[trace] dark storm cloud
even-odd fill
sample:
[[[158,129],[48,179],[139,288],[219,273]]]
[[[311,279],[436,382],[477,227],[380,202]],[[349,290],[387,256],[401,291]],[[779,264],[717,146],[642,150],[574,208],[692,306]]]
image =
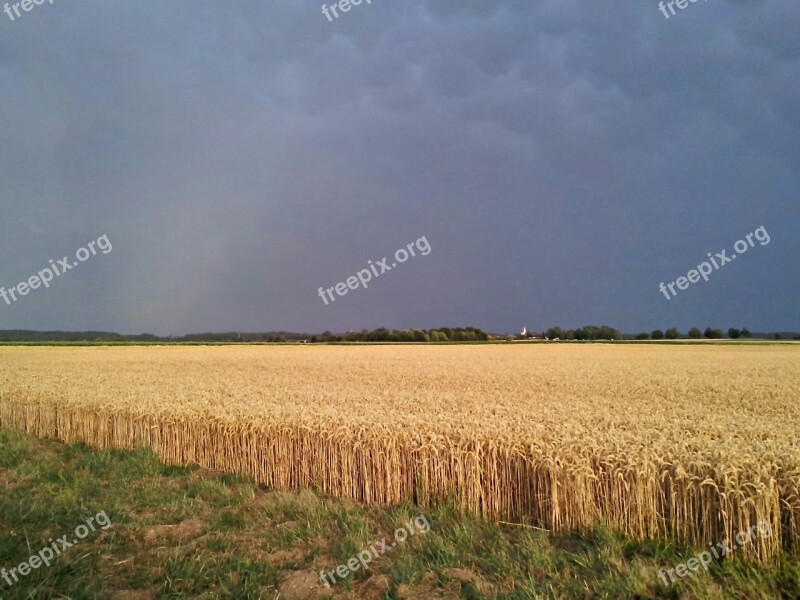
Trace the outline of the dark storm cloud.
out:
[[[0,328],[102,329],[162,333],[214,330],[305,330],[472,324],[494,330],[606,322],[630,331],[675,325],[746,325],[755,330],[798,328],[797,238],[800,129],[800,42],[796,35],[800,6],[795,1],[698,2],[666,21],[653,1],[625,8],[608,2],[363,2],[330,24],[316,3],[242,1],[237,3],[157,2],[120,3],[55,0],[13,21],[0,17],[0,220],[1,285],[8,287],[105,232],[115,251],[88,261],[53,285],[0,310]],[[667,302],[657,284],[674,279],[763,224],[773,241]],[[325,307],[315,290],[330,286],[425,234],[433,251]]]

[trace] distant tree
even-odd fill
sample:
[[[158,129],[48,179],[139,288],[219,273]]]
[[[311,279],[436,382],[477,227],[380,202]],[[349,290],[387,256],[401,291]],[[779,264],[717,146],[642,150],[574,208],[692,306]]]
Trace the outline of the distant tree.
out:
[[[732,339],[738,339],[740,338],[742,333],[741,330],[734,328],[729,328],[728,331],[728,336]]]
[[[413,336],[413,341],[418,342],[428,342],[429,338],[424,332],[419,329],[412,329],[411,332]]]
[[[622,339],[622,334],[616,329],[609,326],[602,326],[586,325],[575,330],[575,339],[582,340],[601,340]]]
[[[636,340],[646,340],[650,339],[650,334],[646,333],[647,332],[638,333],[635,337]]]
[[[552,340],[557,337],[560,338],[564,337],[564,331],[559,327],[549,327],[544,335]]]
[[[698,339],[702,337],[702,333],[700,329],[696,327],[693,327],[689,330],[688,335],[689,337],[694,339]]]
[[[410,330],[391,330],[387,337],[388,337],[388,341],[399,342],[410,342],[414,341],[413,335]]]
[[[665,333],[665,337],[668,339],[677,339],[680,337],[680,333],[678,329],[674,327],[670,327]]]
[[[367,341],[377,342],[381,342],[390,341],[390,336],[391,332],[385,327],[381,327],[374,330],[367,335]]]
[[[778,333],[775,333],[774,335],[774,339],[776,340],[780,340],[784,339],[782,334]]]
[[[475,341],[475,336],[474,332],[461,328],[453,328],[452,335],[452,339],[455,341]]]
[[[742,328],[741,332],[741,336],[744,338],[749,338],[751,337],[751,333],[748,328],[744,327],[746,328]]]
[[[598,335],[597,339],[616,340],[622,339],[622,335],[620,331],[616,329],[606,325],[598,327]]]
[[[704,336],[709,339],[720,339],[724,337],[722,330],[718,329],[714,329],[707,327],[704,333]]]
[[[651,334],[651,338],[654,340],[660,340],[664,339],[664,334],[662,330],[656,329]]]
[[[443,342],[448,341],[447,335],[443,332],[439,330],[432,330],[429,335],[432,342]]]

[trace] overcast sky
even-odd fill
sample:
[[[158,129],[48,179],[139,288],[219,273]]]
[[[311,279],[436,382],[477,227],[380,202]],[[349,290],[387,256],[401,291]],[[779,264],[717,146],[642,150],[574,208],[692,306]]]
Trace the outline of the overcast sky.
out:
[[[800,330],[800,37],[798,0],[698,1],[666,20],[656,2],[436,0],[371,0],[328,22],[319,3],[299,0],[165,1],[54,0],[13,19],[0,12],[0,286],[12,287],[105,233],[113,246],[9,305],[0,300],[0,329],[88,329],[169,335],[201,331],[307,331],[473,325],[496,332],[605,323],[629,332],[676,326],[746,326],[753,330]],[[763,225],[771,238],[668,300],[659,289],[707,259]],[[424,235],[432,248],[328,304],[317,294],[378,261]]]

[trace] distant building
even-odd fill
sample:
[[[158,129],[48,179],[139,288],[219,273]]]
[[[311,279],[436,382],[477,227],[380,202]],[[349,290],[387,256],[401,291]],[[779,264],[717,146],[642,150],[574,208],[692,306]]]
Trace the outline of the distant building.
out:
[[[540,339],[544,336],[541,333],[527,330],[527,329],[524,325],[519,335],[519,339]]]

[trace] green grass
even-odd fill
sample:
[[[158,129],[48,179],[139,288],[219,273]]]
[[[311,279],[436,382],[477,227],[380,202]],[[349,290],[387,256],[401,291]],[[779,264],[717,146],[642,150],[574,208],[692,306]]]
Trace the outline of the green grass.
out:
[[[308,490],[292,492],[264,490],[242,475],[210,472],[196,467],[164,466],[148,451],[92,450],[82,445],[63,445],[0,429],[0,568],[13,568],[53,540],[72,532],[89,517],[105,511],[111,522],[109,529],[98,529],[57,557],[49,567],[41,566],[10,587],[0,578],[0,599],[143,599],[226,598],[236,599],[359,598],[380,600],[435,597],[473,599],[640,598],[701,599],[800,598],[800,559],[785,556],[774,566],[761,566],[728,560],[713,562],[708,572],[698,571],[666,587],[657,576],[658,568],[673,568],[699,551],[676,542],[630,539],[600,526],[585,534],[555,535],[531,527],[496,524],[457,512],[451,502],[425,511],[410,505],[379,508],[327,498]],[[427,533],[417,533],[328,589],[318,579],[319,570],[331,571],[382,539],[393,542],[395,530],[424,511],[431,528]]]

